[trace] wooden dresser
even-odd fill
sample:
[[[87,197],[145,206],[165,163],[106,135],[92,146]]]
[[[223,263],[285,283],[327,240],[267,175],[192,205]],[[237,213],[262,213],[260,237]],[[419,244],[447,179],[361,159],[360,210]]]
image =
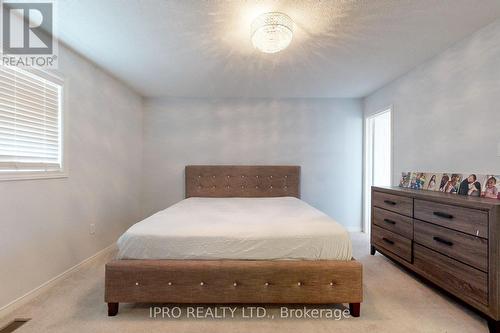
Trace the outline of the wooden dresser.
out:
[[[500,309],[500,200],[469,197],[437,192],[412,190],[394,187],[388,188],[372,187],[371,255],[378,251],[410,269],[482,312],[488,317],[490,332],[499,333]]]

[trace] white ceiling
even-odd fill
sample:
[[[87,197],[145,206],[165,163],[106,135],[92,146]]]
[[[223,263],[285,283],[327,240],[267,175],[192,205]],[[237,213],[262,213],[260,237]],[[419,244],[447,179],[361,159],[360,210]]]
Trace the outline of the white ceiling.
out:
[[[249,0],[229,1],[201,0],[197,1],[137,0],[58,0],[57,20],[59,35],[62,41],[124,81],[145,96],[208,97],[218,98],[249,97],[362,97],[387,83],[494,20],[500,16],[500,0],[440,0],[276,1]],[[283,11],[295,21],[296,31],[291,46],[278,54],[263,54],[253,48],[249,37],[252,18],[265,11]]]

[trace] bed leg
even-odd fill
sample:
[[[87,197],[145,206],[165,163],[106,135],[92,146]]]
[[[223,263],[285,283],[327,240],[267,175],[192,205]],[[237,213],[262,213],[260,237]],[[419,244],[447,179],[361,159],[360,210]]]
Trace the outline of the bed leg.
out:
[[[375,255],[376,251],[375,247],[373,245],[371,246],[370,247],[370,253],[371,255]]]
[[[494,319],[490,319],[488,320],[489,332],[492,333],[500,333],[500,321],[492,320]]]
[[[118,312],[119,308],[119,303],[115,303],[111,302],[106,304],[108,304],[108,316],[116,316]]]
[[[360,317],[360,303],[349,303],[349,308],[351,316],[356,317]]]

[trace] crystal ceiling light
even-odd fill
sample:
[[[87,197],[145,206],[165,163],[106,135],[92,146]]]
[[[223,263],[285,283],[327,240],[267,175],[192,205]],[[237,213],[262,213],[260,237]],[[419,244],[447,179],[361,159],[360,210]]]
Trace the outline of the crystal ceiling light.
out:
[[[278,12],[268,12],[257,17],[253,22],[251,28],[251,37],[254,47],[265,53],[276,53],[288,47],[293,37],[293,21],[288,15]]]

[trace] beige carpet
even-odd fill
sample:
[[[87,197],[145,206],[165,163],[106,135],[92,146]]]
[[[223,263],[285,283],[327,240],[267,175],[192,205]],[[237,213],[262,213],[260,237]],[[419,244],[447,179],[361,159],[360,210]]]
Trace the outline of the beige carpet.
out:
[[[364,302],[361,308],[361,317],[336,321],[332,319],[278,319],[279,308],[268,308],[268,315],[276,314],[275,319],[245,319],[240,316],[230,319],[153,319],[149,317],[149,305],[120,305],[120,311],[117,317],[107,317],[106,307],[103,299],[104,263],[110,258],[103,258],[76,272],[35,300],[11,313],[8,317],[0,319],[0,327],[13,318],[33,318],[29,322],[16,331],[20,333],[27,332],[110,332],[114,333],[123,332],[271,332],[422,332],[488,332],[486,321],[475,313],[442,293],[426,285],[421,281],[381,255],[370,256],[368,238],[363,233],[352,234],[355,257],[362,261],[364,268]]]

